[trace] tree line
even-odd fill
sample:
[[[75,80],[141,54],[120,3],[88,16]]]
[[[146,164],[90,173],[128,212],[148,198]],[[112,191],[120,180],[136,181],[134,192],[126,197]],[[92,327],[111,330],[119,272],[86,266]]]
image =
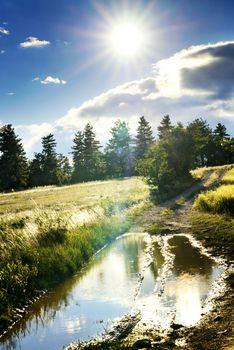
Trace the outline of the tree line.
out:
[[[219,165],[234,162],[234,139],[227,134],[226,126],[219,123],[213,131],[204,119],[196,119],[186,126],[181,123],[172,126],[170,116],[166,115],[162,119],[158,129],[158,139],[154,138],[151,126],[144,116],[140,117],[135,138],[131,134],[126,121],[117,120],[111,131],[111,136],[103,150],[93,130],[93,126],[88,123],[83,130],[78,131],[74,136],[71,151],[72,165],[67,157],[56,152],[56,139],[52,133],[41,138],[42,151],[34,154],[33,160],[28,160],[21,141],[11,124],[1,126],[0,131],[0,190],[3,191],[23,189],[37,186],[70,184],[74,183],[112,178],[120,178],[135,175],[144,175],[150,184],[161,191],[168,191],[174,186],[176,181],[189,177],[189,170],[199,166]]]

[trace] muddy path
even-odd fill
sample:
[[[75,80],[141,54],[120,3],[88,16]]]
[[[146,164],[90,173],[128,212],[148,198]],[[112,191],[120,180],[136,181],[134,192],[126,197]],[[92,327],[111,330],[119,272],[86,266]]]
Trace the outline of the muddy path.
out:
[[[159,243],[163,241],[167,242],[169,237],[176,235],[188,236],[193,243],[198,245],[199,250],[225,265],[226,272],[220,281],[211,299],[208,303],[208,309],[201,311],[201,318],[197,323],[191,326],[187,326],[182,324],[172,317],[169,326],[163,329],[156,324],[145,321],[142,310],[136,309],[131,313],[126,315],[115,323],[112,327],[110,331],[105,332],[101,338],[91,340],[87,342],[78,342],[70,345],[66,350],[85,349],[156,349],[167,350],[165,349],[207,350],[229,350],[234,349],[234,343],[233,322],[234,318],[233,297],[233,290],[227,285],[225,280],[232,268],[232,260],[224,254],[222,257],[212,256],[212,252],[206,250],[206,241],[202,240],[199,242],[191,235],[192,231],[190,220],[190,211],[196,195],[201,191],[209,189],[219,183],[223,176],[225,171],[222,170],[214,177],[212,172],[207,172],[201,182],[195,184],[188,190],[179,196],[160,205],[153,207],[147,212],[144,215],[130,231],[135,232],[146,231],[151,233],[152,241],[156,241]],[[139,274],[139,283],[136,292],[136,296],[142,286],[144,276]],[[151,264],[151,245],[149,245],[149,253],[148,264]],[[147,270],[147,261],[145,267]]]

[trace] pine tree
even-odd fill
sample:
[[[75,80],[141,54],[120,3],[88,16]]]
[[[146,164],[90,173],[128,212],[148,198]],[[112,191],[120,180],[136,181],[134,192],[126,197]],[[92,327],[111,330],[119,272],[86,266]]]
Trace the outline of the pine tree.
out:
[[[108,175],[112,177],[121,177],[128,176],[132,175],[133,171],[133,166],[131,144],[131,138],[127,124],[123,121],[118,120],[115,125],[111,130],[111,134],[112,136],[107,145],[105,150],[106,160],[107,158]]]
[[[15,133],[14,128],[10,124],[4,126],[0,128],[0,187],[2,190],[17,189],[25,188],[27,186],[28,176],[28,165],[25,153],[20,139]]]
[[[45,185],[51,185],[56,184],[58,183],[57,172],[58,166],[56,150],[56,141],[53,134],[50,134],[42,138],[42,184]]]
[[[212,162],[213,157],[212,150],[213,147],[209,147],[212,143],[212,131],[208,124],[206,120],[203,120],[202,118],[198,118],[189,124],[187,128],[193,140],[194,144],[194,166],[201,166],[210,165]]]
[[[84,181],[84,152],[83,133],[79,130],[75,135],[74,139],[73,140],[72,153],[71,151],[73,163],[72,180],[73,183]]]
[[[172,124],[171,123],[170,117],[169,115],[165,115],[162,119],[159,126],[158,127],[158,133],[159,139],[163,139],[167,138],[167,137],[170,133],[173,128]]]
[[[152,129],[149,125],[149,121],[148,123],[143,115],[140,119],[138,123],[137,134],[135,139],[135,143],[134,156],[135,160],[143,159],[149,147],[152,143],[154,139],[152,133],[153,135]]]
[[[67,157],[62,154],[58,154],[57,157],[57,165],[58,163],[57,172],[57,180],[59,185],[69,184],[71,179],[71,175],[72,169],[70,165],[69,160]]]
[[[210,165],[222,165],[228,163],[229,163],[230,154],[227,145],[229,145],[229,135],[227,134],[227,130],[224,124],[218,123],[216,127],[213,132],[213,147],[212,151],[214,156],[213,155],[214,160],[212,164]]]
[[[86,124],[85,128],[83,133],[80,131],[76,133],[73,140],[74,144],[72,147],[73,163],[72,182],[90,181],[94,180],[101,179],[105,176],[105,163],[104,158],[102,154],[99,150],[101,144],[95,138],[95,133],[93,132],[93,128],[90,124]]]
[[[215,139],[216,140],[221,143],[225,138],[229,137],[229,134],[227,134],[227,130],[225,126],[226,125],[224,125],[220,123],[219,122],[213,132]]]
[[[83,140],[84,150],[84,169],[85,177],[86,181],[95,180],[98,178],[98,166],[97,162],[99,154],[100,143],[95,138],[95,134],[93,131],[93,126],[92,126],[88,123],[85,127],[83,135],[84,136]]]
[[[35,152],[34,157],[31,161],[29,167],[29,185],[30,187],[41,186],[43,183],[43,157],[41,153],[36,153]]]

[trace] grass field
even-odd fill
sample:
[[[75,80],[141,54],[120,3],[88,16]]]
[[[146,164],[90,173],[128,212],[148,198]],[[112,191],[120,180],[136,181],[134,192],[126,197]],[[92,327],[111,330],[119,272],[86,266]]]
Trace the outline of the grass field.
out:
[[[53,187],[41,188],[14,193],[0,194],[0,205],[1,209],[0,216],[0,329],[6,327],[14,315],[15,307],[21,307],[29,297],[34,295],[37,289],[50,287],[80,269],[85,262],[98,250],[115,237],[127,231],[134,222],[135,218],[146,208],[149,195],[148,187],[139,177],[130,179],[102,181],[63,187]]]
[[[144,199],[148,192],[148,186],[139,178],[135,177],[126,179],[120,180],[97,181],[61,187],[50,186],[46,187],[32,189],[20,192],[0,194],[0,215],[2,215],[30,211],[38,207],[60,209],[65,207],[69,208],[75,206],[81,208],[89,208],[95,206],[103,200],[127,200],[131,197],[133,198]]]

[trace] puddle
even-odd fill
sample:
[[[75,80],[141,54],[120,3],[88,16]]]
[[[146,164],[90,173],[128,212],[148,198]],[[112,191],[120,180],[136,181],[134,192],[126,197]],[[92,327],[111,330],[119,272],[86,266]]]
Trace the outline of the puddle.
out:
[[[200,250],[186,235],[168,236],[153,238],[146,234],[134,233],[122,236],[97,254],[84,270],[47,295],[30,307],[29,311],[0,341],[0,350],[20,349],[25,350],[39,350],[43,349],[52,350],[58,350],[78,339],[85,340],[102,333],[111,326],[111,322],[134,309],[142,311],[142,322],[152,323],[166,329],[172,321],[183,325],[190,326],[199,321],[204,308],[211,297],[212,286],[220,279],[225,268]]]

